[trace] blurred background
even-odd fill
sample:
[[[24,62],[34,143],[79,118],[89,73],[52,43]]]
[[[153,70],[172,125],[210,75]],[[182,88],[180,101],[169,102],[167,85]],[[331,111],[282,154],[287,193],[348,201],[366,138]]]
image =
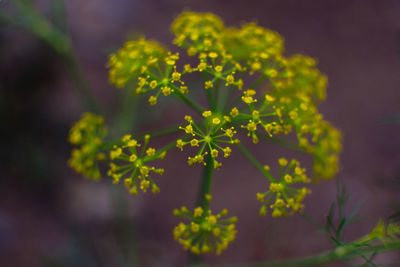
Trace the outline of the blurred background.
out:
[[[106,64],[109,54],[117,50],[126,40],[140,36],[158,40],[174,50],[169,25],[183,9],[201,12],[212,12],[220,16],[228,26],[237,26],[243,21],[256,21],[262,26],[278,31],[285,39],[286,55],[301,53],[317,58],[320,70],[329,77],[328,98],[320,107],[324,117],[341,130],[344,136],[339,179],[351,194],[350,207],[361,200],[360,220],[348,228],[345,237],[349,241],[369,232],[380,218],[396,218],[400,203],[400,1],[356,1],[352,0],[318,1],[270,0],[266,1],[164,0],[69,0],[64,2],[60,0],[17,1],[1,0],[0,6],[0,261],[3,266],[186,266],[187,255],[173,239],[172,230],[179,220],[172,215],[172,210],[183,205],[193,207],[202,170],[185,165],[187,154],[173,149],[160,165],[166,169],[166,174],[159,179],[160,195],[150,193],[131,196],[122,185],[113,185],[106,175],[99,183],[87,180],[73,172],[67,165],[71,148],[67,142],[69,128],[86,110],[104,115],[113,135],[118,136],[131,131],[140,132],[180,123],[184,107],[161,105],[162,112],[150,111],[144,98],[126,100],[124,91],[115,89],[109,84]],[[223,162],[223,168],[214,175],[212,208],[215,212],[227,207],[231,214],[239,217],[237,238],[221,256],[205,256],[206,262],[214,264],[251,262],[305,256],[332,248],[331,242],[300,215],[276,219],[258,216],[259,206],[254,194],[265,189],[264,180],[239,152],[234,150],[231,160]],[[306,214],[322,223],[336,197],[336,180],[330,180],[312,186],[313,193],[306,201]],[[277,158],[294,154],[275,145],[249,146],[261,162],[274,164]],[[400,256],[394,252],[378,258],[385,263],[400,263]],[[155,146],[160,146],[172,140],[173,136],[155,139]]]

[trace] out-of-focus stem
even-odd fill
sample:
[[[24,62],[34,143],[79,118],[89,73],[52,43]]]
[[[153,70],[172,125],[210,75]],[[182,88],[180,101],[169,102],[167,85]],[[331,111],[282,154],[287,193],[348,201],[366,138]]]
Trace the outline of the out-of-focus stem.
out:
[[[197,113],[202,114],[202,113],[204,110],[204,108],[199,104],[190,98],[180,92],[178,87],[172,84],[169,85],[174,88],[174,94],[177,98],[181,100],[186,104],[197,112]]]
[[[331,250],[307,257],[284,260],[279,260],[266,262],[256,263],[237,264],[225,265],[217,265],[220,267],[224,266],[229,267],[285,267],[298,267],[303,266],[305,267],[320,266],[327,263],[352,259],[360,256],[360,254],[367,256],[371,254],[391,251],[400,249],[400,241],[396,241],[388,244],[371,245],[367,247],[359,248],[356,250],[340,246],[335,248],[336,249]],[[198,265],[198,267],[202,266],[206,265]]]
[[[236,145],[242,153],[253,165],[254,166],[272,182],[276,182],[270,173],[264,168],[262,164],[261,165],[258,161],[251,153],[247,148],[240,143],[236,144]]]
[[[70,76],[74,83],[74,87],[77,91],[83,106],[87,109],[96,113],[98,113],[99,109],[94,97],[92,95],[77,59],[70,40],[69,37],[60,30],[48,22],[41,14],[37,12],[32,4],[28,1],[14,0],[13,3],[20,16],[17,18],[7,14],[0,12],[0,18],[8,23],[22,28],[31,34],[42,40],[44,42],[60,56],[65,66],[69,76]]]

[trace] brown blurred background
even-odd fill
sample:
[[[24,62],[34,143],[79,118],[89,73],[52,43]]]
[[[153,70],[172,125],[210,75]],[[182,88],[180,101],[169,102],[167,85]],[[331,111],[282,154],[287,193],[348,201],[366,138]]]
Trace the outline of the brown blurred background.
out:
[[[26,20],[9,0],[1,0],[0,6],[0,91],[0,266],[185,266],[187,255],[172,238],[172,230],[178,221],[172,214],[173,207],[193,206],[201,173],[201,169],[186,166],[186,154],[173,149],[161,165],[166,168],[166,174],[158,180],[162,192],[156,196],[149,193],[131,197],[121,185],[113,185],[107,176],[100,182],[87,181],[68,168],[67,162],[71,148],[66,141],[70,126],[80,118],[81,113],[93,107],[76,87],[85,88],[94,95],[102,114],[114,125],[114,136],[132,129],[139,131],[179,123],[182,118],[182,108],[162,106],[163,113],[149,112],[149,116],[137,118],[137,110],[148,109],[144,99],[122,104],[120,91],[109,85],[106,65],[108,54],[116,50],[129,38],[142,35],[158,40],[173,49],[169,27],[175,16],[185,9],[202,12],[212,12],[222,17],[227,26],[238,26],[241,21],[257,21],[260,25],[278,31],[285,39],[287,55],[302,53],[319,59],[319,69],[329,78],[328,99],[320,108],[324,116],[343,132],[344,139],[339,178],[351,193],[350,205],[362,200],[361,219],[347,230],[345,239],[350,241],[370,231],[379,218],[387,218],[400,209],[400,125],[399,121],[400,107],[400,0],[361,1],[273,0],[258,1],[130,0],[67,0],[64,13],[60,1],[34,1],[34,8],[71,38],[76,60],[57,53],[49,43],[39,38],[20,22]],[[331,242],[301,216],[277,219],[258,216],[259,205],[254,194],[265,189],[264,179],[235,149],[232,156],[215,175],[212,207],[215,212],[228,207],[230,214],[239,216],[237,240],[220,256],[208,256],[204,259],[210,263],[228,263],[249,262],[305,256],[331,248]],[[336,180],[312,185],[313,194],[306,200],[306,214],[322,223],[336,194]],[[261,162],[275,164],[277,157],[294,155],[275,145],[249,146]],[[400,255],[393,253],[378,258],[383,263],[400,262]],[[155,140],[157,146],[169,142],[173,136]],[[71,70],[71,66],[76,70],[80,66],[83,77]]]

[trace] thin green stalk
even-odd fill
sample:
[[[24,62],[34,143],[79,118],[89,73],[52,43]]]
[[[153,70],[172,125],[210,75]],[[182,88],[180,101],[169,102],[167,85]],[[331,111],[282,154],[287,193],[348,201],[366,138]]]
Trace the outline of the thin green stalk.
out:
[[[128,199],[127,194],[123,194],[121,191],[122,187],[112,187],[109,192],[112,206],[117,218],[113,228],[113,232],[117,241],[116,244],[118,248],[119,253],[118,254],[119,258],[122,263],[121,266],[138,266],[139,262],[138,261],[139,256],[138,243],[137,233],[135,225],[135,220],[128,216],[127,215],[129,210]]]
[[[21,1],[14,1],[14,5],[21,16],[19,20],[7,15],[1,15],[2,19],[9,23],[22,28],[43,41],[51,48],[60,55],[64,65],[75,86],[74,87],[77,91],[83,106],[94,112],[98,113],[99,107],[91,93],[86,80],[73,50],[70,38],[56,27],[52,25],[39,13],[35,9],[31,2],[25,1]]]
[[[267,76],[264,75],[266,74],[262,74],[258,79],[251,84],[249,88],[252,89],[254,89],[255,91],[256,87],[257,87],[266,80]]]
[[[277,144],[295,151],[297,151],[310,154],[307,150],[301,147],[297,144],[293,142],[279,138],[275,137],[271,137],[265,134],[261,134],[257,136],[261,139],[262,139],[266,140],[272,143]],[[246,130],[244,130],[238,127],[238,131],[243,132],[241,133],[246,133]],[[232,121],[235,122],[235,120]]]
[[[206,94],[208,102],[208,104],[211,110],[214,110],[215,107],[213,98],[211,90],[213,89],[207,88],[209,89],[204,89],[206,90]]]
[[[219,91],[220,83],[220,79],[217,78],[216,82],[215,83],[214,90],[215,96],[214,101],[215,105],[214,106],[214,110],[221,111],[222,104],[221,106],[219,102],[219,98],[220,90]]]
[[[176,145],[176,141],[174,140],[163,147],[157,150],[157,154],[155,155],[157,155],[165,151],[167,151],[175,147]]]
[[[210,204],[210,200],[206,196],[211,193],[212,176],[213,172],[213,159],[212,159],[210,151],[209,152],[206,156],[206,165],[203,170],[203,173],[202,178],[200,183],[200,187],[198,193],[198,199],[197,197],[196,207],[202,207],[204,211],[208,211]],[[198,264],[202,261],[202,257],[201,256],[190,253],[188,257],[189,266],[195,265]]]
[[[279,138],[269,136],[264,134],[259,137],[262,139],[264,139],[272,143],[277,144],[295,151],[297,151],[305,153],[310,153],[303,148],[302,148],[297,144],[293,142]]]
[[[148,134],[152,137],[158,137],[167,135],[179,132],[180,131],[182,131],[179,129],[179,125],[175,125],[173,126],[167,127],[160,129],[152,131],[149,131],[143,134],[138,135],[138,138],[142,138],[147,134]]]
[[[200,114],[205,110],[201,105],[196,102],[180,92],[178,87],[174,85],[171,84],[171,85],[174,89],[174,96],[181,100],[190,107]]]
[[[212,93],[212,89],[208,88],[209,89],[205,89],[206,91],[207,98],[210,109],[213,111],[215,110],[215,105],[214,98]],[[203,83],[206,83],[204,82],[208,81],[207,73],[203,71],[202,74],[203,79]]]
[[[264,169],[263,165],[261,165],[258,161],[251,153],[247,148],[240,143],[237,143],[236,145],[245,157],[263,174],[272,182],[276,182],[270,173]]]
[[[211,156],[211,152],[209,150],[209,152],[206,156],[206,165],[203,170],[203,176],[201,181],[200,188],[198,195],[197,205],[195,206],[201,206],[206,212],[209,208],[210,202],[210,200],[206,198],[206,195],[209,195],[211,192],[212,176],[214,168],[213,167],[213,160]]]
[[[400,249],[400,241],[396,241],[391,243],[387,244],[372,245],[364,248],[358,248],[357,251],[353,249],[342,247],[336,247],[335,249],[320,253],[311,256],[286,260],[280,260],[257,263],[236,264],[226,265],[217,265],[220,267],[226,266],[227,267],[275,267],[298,267],[302,266],[306,267],[319,266],[332,262],[348,260],[358,257],[360,253],[364,255],[370,255],[370,254],[386,252],[395,250]]]

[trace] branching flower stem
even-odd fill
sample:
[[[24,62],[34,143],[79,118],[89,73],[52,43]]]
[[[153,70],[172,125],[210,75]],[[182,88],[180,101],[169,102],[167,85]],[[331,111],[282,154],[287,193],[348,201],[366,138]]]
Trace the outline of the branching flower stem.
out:
[[[207,196],[210,196],[211,191],[212,177],[214,168],[213,167],[213,160],[209,152],[206,158],[206,165],[203,169],[203,173],[198,193],[198,197],[196,205],[196,207],[202,207],[204,211],[205,210],[208,210],[210,205],[210,198],[207,198]],[[201,256],[192,254],[189,254],[188,260],[191,266],[201,262]]]
[[[190,98],[180,92],[178,88],[174,85],[170,84],[172,88],[173,87],[175,89],[174,94],[177,98],[181,100],[187,105],[200,114],[205,110],[202,106]]]
[[[275,180],[269,172],[270,171],[265,170],[265,169],[262,164],[261,165],[258,161],[251,153],[247,148],[240,143],[236,144],[236,145],[242,153],[250,162],[252,164],[263,174],[273,183],[276,182]]]
[[[87,109],[96,112],[100,111],[98,104],[89,87],[86,79],[83,74],[81,67],[77,59],[69,37],[58,28],[49,23],[46,18],[36,11],[35,7],[28,1],[19,1],[12,1],[16,9],[21,15],[19,20],[0,12],[0,20],[4,20],[8,23],[12,24],[25,30],[45,43],[59,55],[69,75],[74,83],[74,87],[77,91],[82,105]]]
[[[216,79],[214,88],[215,87],[214,91],[215,95],[214,101],[215,105],[215,110],[220,111],[221,111],[222,104],[221,106],[219,102],[220,87],[219,89],[220,85],[220,79]]]
[[[282,267],[288,267],[305,266],[309,267],[314,266],[320,266],[327,263],[339,261],[349,260],[358,257],[360,252],[364,255],[368,255],[376,253],[381,253],[390,251],[395,250],[400,248],[400,241],[397,241],[387,244],[372,245],[364,248],[359,248],[356,253],[353,249],[342,247],[337,247],[334,249],[327,251],[311,256],[286,260],[279,260],[266,262],[256,263],[237,264],[223,265],[213,265],[216,267],[224,267],[222,266],[231,267],[273,267],[277,266]],[[207,266],[205,265],[198,265],[198,267],[203,266]]]
[[[206,157],[206,165],[205,167],[204,165],[202,178],[198,195],[197,205],[195,206],[201,206],[204,210],[208,210],[210,205],[210,200],[207,196],[211,194],[211,189],[213,170],[214,170],[213,165],[213,160],[211,156],[211,153],[209,152]]]
[[[158,137],[165,136],[171,134],[176,133],[182,130],[179,129],[179,125],[175,125],[173,126],[167,127],[159,129],[153,131],[149,131],[145,133],[137,135],[139,137],[137,138],[142,138],[147,134],[154,138],[154,137]]]

